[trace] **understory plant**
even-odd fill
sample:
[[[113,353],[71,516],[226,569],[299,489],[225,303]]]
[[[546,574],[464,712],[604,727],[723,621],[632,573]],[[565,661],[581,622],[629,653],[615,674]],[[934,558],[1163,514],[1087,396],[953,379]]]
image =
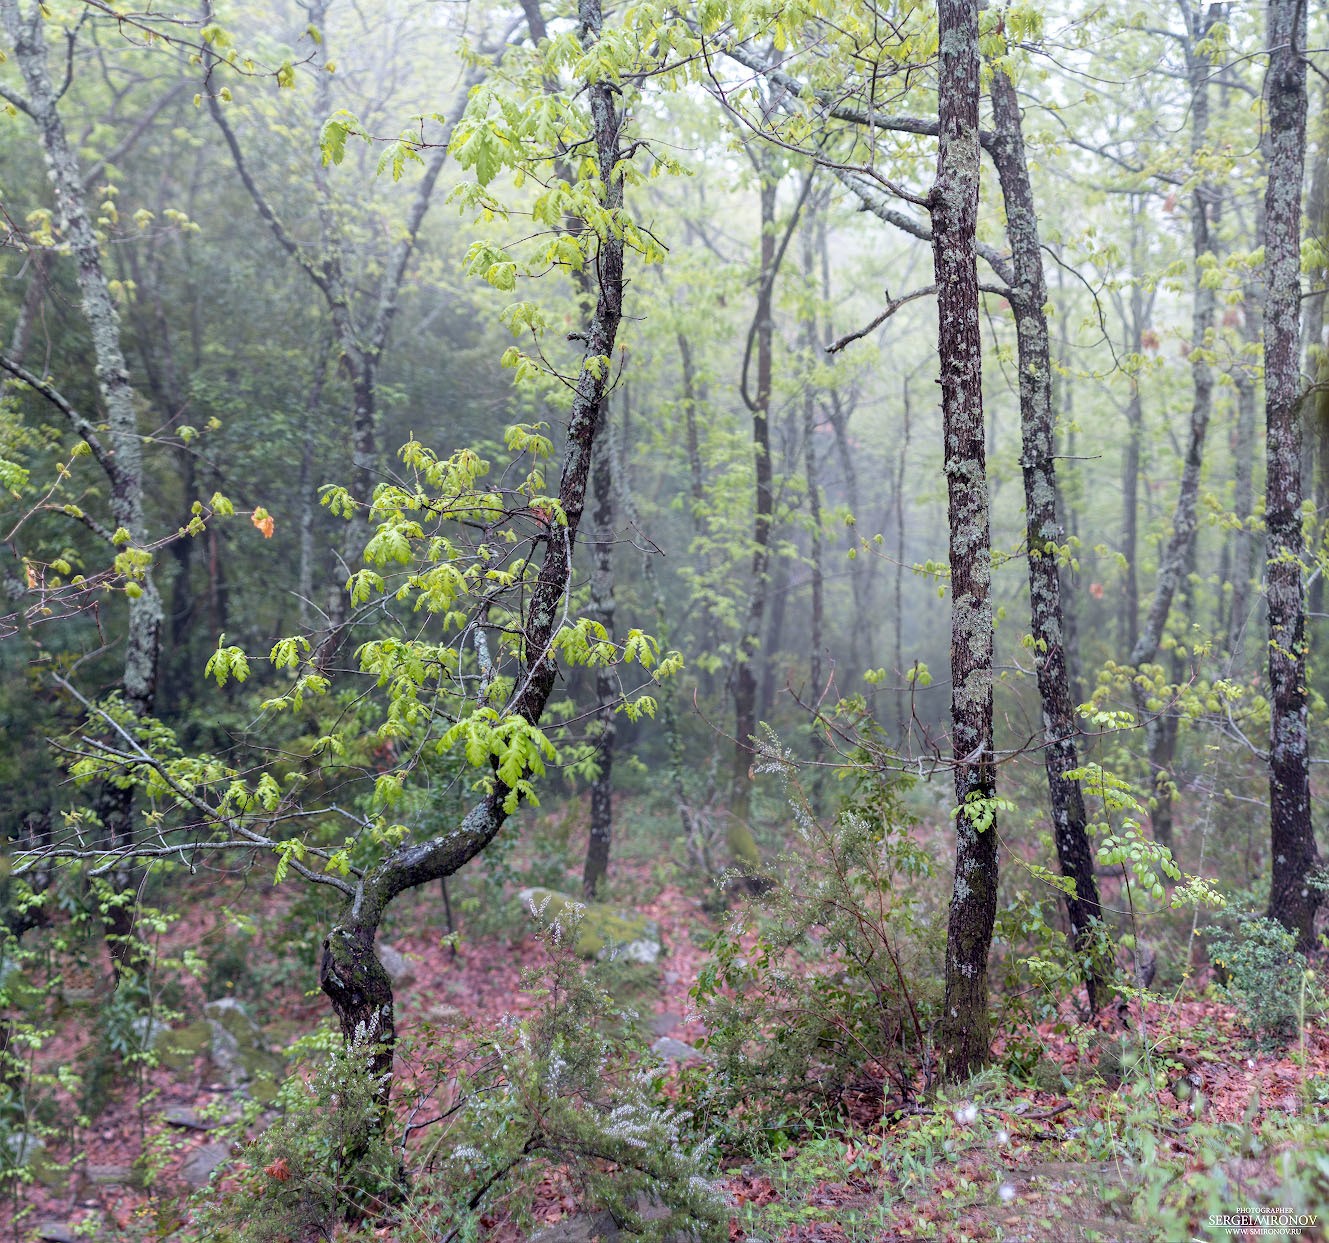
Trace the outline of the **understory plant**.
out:
[[[848,1097],[864,1098],[889,1111],[907,1103],[932,1080],[931,1028],[940,1000],[944,919],[929,905],[934,862],[910,834],[914,821],[903,803],[910,779],[869,766],[846,772],[854,787],[842,810],[827,822],[814,815],[791,759],[769,731],[756,769],[782,778],[792,819],[795,845],[772,861],[772,886],[746,903],[715,936],[693,995],[706,1024],[712,1066],[695,1087],[697,1102],[717,1128],[735,1143],[754,1144],[802,1128],[817,1107],[836,1107]]]
[[[247,1148],[231,1189],[201,1206],[201,1238],[247,1243],[329,1236],[337,1222],[358,1222],[364,1236],[435,1242],[479,1238],[482,1216],[503,1209],[520,1220],[535,1185],[550,1174],[571,1181],[583,1205],[608,1211],[618,1226],[643,1239],[719,1240],[727,1237],[728,1208],[709,1176],[709,1144],[698,1140],[686,1116],[661,1095],[658,1066],[639,1058],[622,1032],[630,1031],[601,982],[602,966],[585,967],[574,950],[581,907],[570,903],[540,929],[549,959],[524,977],[525,992],[535,1007],[528,1018],[508,1014],[496,1027],[423,1025],[400,1049],[403,1066],[392,1124],[378,1128],[372,1048],[326,1041],[332,1056],[309,1084],[297,1076],[283,1090],[284,1117]]]
[[[1306,1015],[1308,1004],[1318,1009],[1322,1002],[1313,974],[1308,977],[1306,957],[1296,950],[1296,936],[1276,921],[1244,911],[1226,925],[1207,928],[1211,960],[1226,991],[1239,1001],[1244,1023],[1252,1035],[1285,1038],[1293,1033]]]

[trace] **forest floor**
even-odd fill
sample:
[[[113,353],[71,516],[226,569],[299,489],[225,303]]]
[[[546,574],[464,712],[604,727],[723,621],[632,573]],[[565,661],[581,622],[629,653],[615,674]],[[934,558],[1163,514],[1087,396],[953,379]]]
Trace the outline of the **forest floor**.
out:
[[[1142,1019],[1153,1056],[1151,1091],[1124,1091],[1120,1033],[1134,1040],[1142,1029],[1138,1003],[1101,1021],[1097,1037],[1059,1022],[1038,1026],[1041,1056],[1032,1075],[986,1074],[961,1093],[938,1094],[883,1118],[880,1095],[862,1094],[831,1104],[815,1125],[722,1165],[723,1186],[732,1206],[730,1240],[794,1241],[909,1240],[1219,1239],[1236,1236],[1209,1216],[1273,1204],[1315,1217],[1329,1154],[1297,1154],[1320,1168],[1312,1182],[1287,1180],[1288,1120],[1323,1120],[1329,1082],[1329,1024],[1311,1021],[1281,1046],[1252,1041],[1236,1008],[1205,988],[1207,968],[1169,1000],[1151,1005]],[[207,1175],[231,1152],[211,1120],[236,1116],[240,1095],[203,1049],[177,1049],[167,1064],[130,1069],[100,1064],[101,1081],[87,1126],[69,1125],[74,1113],[89,1111],[86,1069],[82,1091],[53,1089],[59,1110],[31,1184],[10,1189],[3,1226],[14,1240],[190,1238],[190,1197],[215,1193]],[[524,969],[538,967],[545,949],[519,923],[465,935],[456,953],[440,939],[441,904],[433,893],[397,914],[387,938],[406,961],[397,989],[401,1032],[463,1016],[482,1028],[534,1004],[520,986]],[[659,963],[633,978],[643,1046],[663,1036],[694,1046],[705,1036],[690,1001],[715,916],[677,882],[660,884],[647,863],[619,864],[617,892],[636,892],[632,907],[658,923],[666,950]],[[499,1200],[482,1221],[492,1243],[537,1237],[544,1243],[569,1243],[598,1236],[570,1181],[556,1167],[545,1174],[521,1212]],[[36,1057],[38,1070],[96,1064],[103,985],[68,970],[45,1004],[51,1034]],[[276,1066],[294,1037],[327,1017],[310,967],[264,982],[245,999]],[[228,907],[202,894],[163,939],[162,952],[221,945],[236,927]],[[197,1030],[207,986],[187,977],[174,998],[174,1030]],[[285,897],[277,892],[247,942],[249,955],[262,955],[262,932],[280,927]],[[1328,1238],[1322,1218],[1268,1237]],[[1130,1160],[1143,1128],[1154,1160]],[[1179,1198],[1177,1175],[1192,1178],[1193,1188]]]

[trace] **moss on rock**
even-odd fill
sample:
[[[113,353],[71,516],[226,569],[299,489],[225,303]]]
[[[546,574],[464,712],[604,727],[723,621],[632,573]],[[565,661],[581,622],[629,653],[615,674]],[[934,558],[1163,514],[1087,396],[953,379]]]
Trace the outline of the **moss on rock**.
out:
[[[578,954],[587,959],[605,959],[613,956],[623,960],[650,965],[658,961],[664,950],[659,925],[647,917],[619,910],[600,904],[585,904],[559,892],[543,888],[527,888],[518,895],[524,911],[546,925],[560,919],[565,927],[575,925],[575,944]]]

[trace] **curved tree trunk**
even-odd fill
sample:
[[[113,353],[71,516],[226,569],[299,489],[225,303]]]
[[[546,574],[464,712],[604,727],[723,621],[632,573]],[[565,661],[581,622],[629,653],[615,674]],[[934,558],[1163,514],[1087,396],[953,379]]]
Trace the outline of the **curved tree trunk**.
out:
[[[391,985],[372,947],[387,906],[402,892],[454,874],[492,842],[509,816],[503,805],[510,791],[495,772],[493,790],[476,802],[456,828],[427,840],[397,847],[358,881],[355,893],[324,941],[320,980],[348,1041],[365,1040],[370,1044],[369,1067],[378,1078],[378,1098],[386,1108],[390,1092],[395,1033]],[[585,352],[573,394],[557,495],[567,521],[545,537],[545,553],[525,618],[526,675],[503,711],[537,724],[554,689],[558,667],[548,653],[562,616],[562,603],[571,583],[576,539],[584,511],[600,414],[612,377],[605,360],[613,358],[622,311],[624,245],[621,235],[608,230],[600,239],[596,263],[596,300],[586,336]],[[596,158],[607,211],[616,212],[623,204],[622,114],[618,109],[619,88],[607,79],[587,82]],[[588,50],[600,39],[602,16],[600,0],[579,0],[579,38]]]

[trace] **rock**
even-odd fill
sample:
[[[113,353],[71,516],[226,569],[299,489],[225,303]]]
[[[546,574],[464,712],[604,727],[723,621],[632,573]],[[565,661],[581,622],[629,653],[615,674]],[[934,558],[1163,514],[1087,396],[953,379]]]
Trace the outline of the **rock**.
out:
[[[86,1163],[82,1168],[84,1177],[87,1182],[100,1186],[110,1186],[133,1187],[139,1180],[132,1165],[105,1163],[100,1164]]]
[[[190,1131],[206,1132],[217,1128],[220,1124],[216,1122],[201,1119],[192,1109],[174,1107],[164,1111],[162,1118],[167,1125]]]
[[[530,1237],[530,1243],[615,1243],[624,1237],[608,1211],[592,1214],[579,1213],[564,1218],[557,1222],[545,1227]]]
[[[415,977],[414,966],[401,951],[388,944],[379,944],[376,949],[377,956],[395,988],[400,988],[414,981]]]
[[[80,1237],[71,1225],[50,1221],[38,1223],[35,1228],[36,1238],[44,1243],[80,1243]]]
[[[230,1158],[230,1148],[228,1144],[220,1143],[209,1143],[190,1154],[182,1166],[180,1172],[182,1178],[191,1189],[197,1190],[207,1185],[214,1171]]]
[[[664,1035],[652,1044],[650,1052],[666,1060],[678,1062],[710,1061],[710,1055],[706,1052],[679,1040]]]
[[[136,1037],[140,1049],[146,1051],[153,1048],[170,1029],[166,1023],[151,1015],[139,1015],[132,1020],[130,1025]]]
[[[281,1074],[283,1067],[282,1059],[269,1052],[262,1037],[261,1030],[244,1005],[234,998],[228,997],[207,1003],[204,1008],[210,1032],[209,1057],[228,1087],[262,1100],[275,1092],[271,1082]]]
[[[5,1137],[5,1144],[9,1151],[9,1162],[15,1167],[23,1165],[31,1161],[44,1150],[45,1144],[38,1136],[24,1131],[16,1131]]]
[[[591,959],[627,961],[647,965],[655,965],[664,950],[659,925],[648,918],[597,904],[586,905],[556,891],[540,888],[529,888],[521,891],[518,896],[524,910],[548,925],[559,919],[565,911],[579,915],[576,924],[576,949],[581,956]]]
[[[664,1037],[683,1024],[683,1020],[680,1016],[670,1013],[665,1013],[654,1016],[650,1021],[650,1028],[653,1034],[660,1037]]]

